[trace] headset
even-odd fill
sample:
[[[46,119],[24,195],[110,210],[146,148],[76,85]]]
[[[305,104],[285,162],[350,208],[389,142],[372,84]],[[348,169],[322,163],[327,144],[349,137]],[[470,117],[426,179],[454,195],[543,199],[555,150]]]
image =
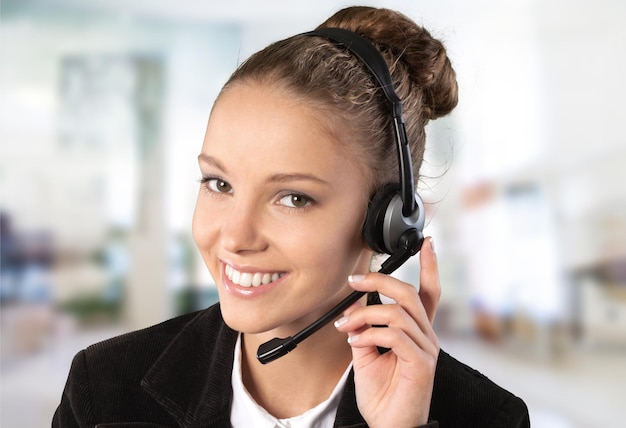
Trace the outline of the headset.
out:
[[[371,198],[363,228],[363,238],[373,251],[390,255],[383,263],[379,271],[389,275],[420,250],[423,240],[423,229],[425,221],[424,203],[414,189],[414,177],[407,135],[402,115],[402,103],[394,90],[390,72],[380,52],[368,41],[358,34],[351,31],[337,28],[323,28],[302,34],[306,36],[316,36],[325,38],[347,49],[365,65],[380,86],[388,103],[393,120],[394,136],[396,142],[399,168],[399,183],[387,184]],[[293,349],[303,340],[337,317],[345,310],[363,296],[364,292],[355,291],[322,317],[295,335],[287,338],[275,338],[259,346],[257,353],[257,359],[264,364],[284,356]]]

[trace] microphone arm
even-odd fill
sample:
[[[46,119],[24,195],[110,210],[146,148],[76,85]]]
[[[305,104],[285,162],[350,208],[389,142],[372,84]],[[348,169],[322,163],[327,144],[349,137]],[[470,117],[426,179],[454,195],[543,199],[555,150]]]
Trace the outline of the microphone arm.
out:
[[[366,294],[366,292],[354,291],[348,296],[320,318],[293,336],[285,338],[274,338],[260,345],[257,351],[257,358],[262,364],[266,364],[283,356],[295,349],[297,345],[331,321],[336,318],[344,311]],[[390,274],[398,268],[412,256],[418,252],[421,247],[423,240],[422,234],[415,229],[409,229],[401,236],[398,250],[388,258],[385,261],[378,272],[385,274]]]

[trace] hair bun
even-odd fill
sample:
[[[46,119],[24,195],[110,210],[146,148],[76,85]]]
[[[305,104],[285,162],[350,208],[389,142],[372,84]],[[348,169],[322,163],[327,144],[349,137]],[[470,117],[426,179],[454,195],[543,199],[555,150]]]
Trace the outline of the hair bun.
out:
[[[455,72],[452,67],[445,48],[441,41],[433,38],[429,32],[401,13],[392,10],[369,7],[349,7],[339,11],[318,27],[334,27],[343,28],[360,34],[374,43],[387,59],[394,81],[398,81],[399,88],[403,86],[403,80],[408,79],[412,87],[405,91],[398,91],[403,101],[417,90],[421,93],[422,116],[426,119],[435,119],[451,112],[458,102],[458,92]],[[406,92],[404,98],[400,92]]]

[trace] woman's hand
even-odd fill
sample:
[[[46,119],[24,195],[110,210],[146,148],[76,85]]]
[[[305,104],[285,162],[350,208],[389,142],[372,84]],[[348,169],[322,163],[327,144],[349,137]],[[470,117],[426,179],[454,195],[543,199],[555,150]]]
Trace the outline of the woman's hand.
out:
[[[432,240],[428,238],[422,247],[420,254],[421,273],[419,291],[413,286],[386,275],[375,273],[352,277],[351,286],[356,290],[368,292],[376,291],[396,301],[392,304],[365,306],[357,303],[347,310],[345,316],[335,323],[337,329],[350,335],[348,340],[352,348],[357,403],[361,413],[370,427],[414,427],[427,422],[439,349],[439,343],[432,326],[440,294],[440,287],[436,256],[433,249]],[[390,348],[390,352],[380,355],[376,346]],[[372,325],[386,325],[388,328],[377,328]]]

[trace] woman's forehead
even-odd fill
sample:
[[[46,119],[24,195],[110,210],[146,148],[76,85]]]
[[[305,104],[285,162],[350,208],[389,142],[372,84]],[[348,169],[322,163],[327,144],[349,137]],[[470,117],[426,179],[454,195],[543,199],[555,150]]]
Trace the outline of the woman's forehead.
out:
[[[345,144],[330,133],[322,123],[324,118],[319,112],[297,99],[283,92],[261,85],[235,85],[222,93],[215,105],[209,122],[202,152],[240,164],[255,167],[261,164],[277,170],[298,170],[331,174],[336,174],[338,169],[346,169],[350,163],[357,167],[351,171],[362,176],[364,172],[362,166],[355,162]]]

